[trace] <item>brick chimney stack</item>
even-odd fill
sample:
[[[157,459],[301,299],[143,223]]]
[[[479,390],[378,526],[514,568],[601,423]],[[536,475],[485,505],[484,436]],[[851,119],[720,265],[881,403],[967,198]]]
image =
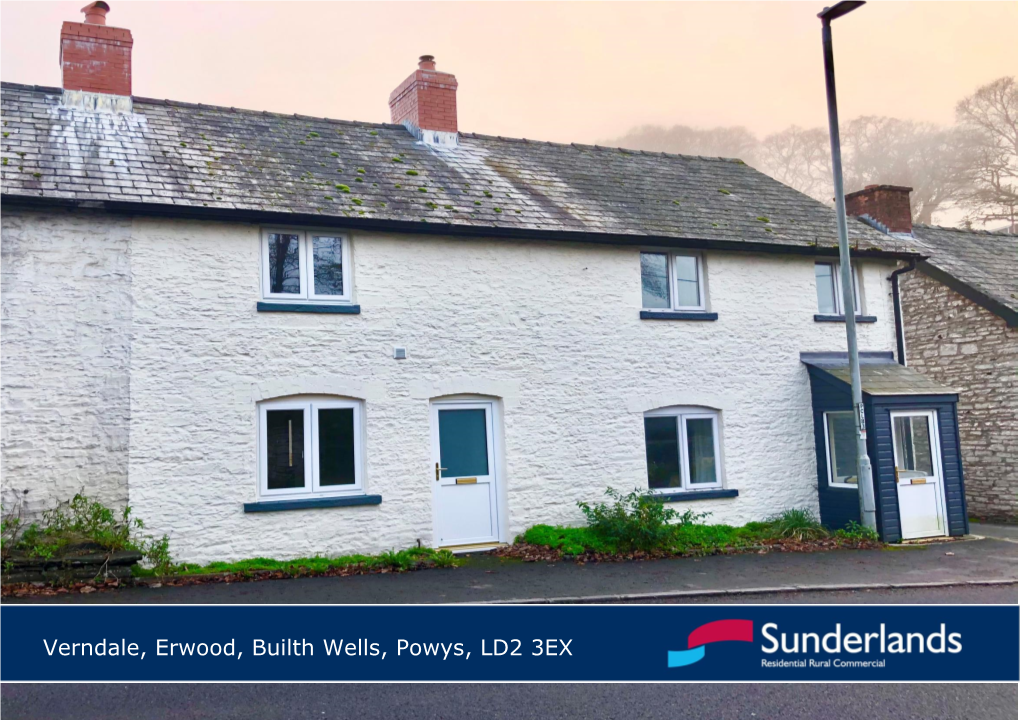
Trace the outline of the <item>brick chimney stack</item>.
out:
[[[867,216],[887,227],[890,232],[908,234],[912,233],[912,216],[910,204],[910,187],[887,185],[869,185],[862,190],[845,195],[847,216]]]
[[[110,9],[110,5],[102,0],[98,0],[82,8],[81,12],[85,14],[85,22],[63,22],[61,33],[60,60],[64,90],[130,97],[132,91],[131,58],[133,40],[130,30],[106,26],[106,16]]]
[[[423,54],[419,59],[418,69],[413,73],[392,92],[389,98],[392,123],[403,123],[414,135],[428,144],[446,146],[456,146],[458,130],[456,100],[457,80],[453,74],[436,71],[435,57]]]

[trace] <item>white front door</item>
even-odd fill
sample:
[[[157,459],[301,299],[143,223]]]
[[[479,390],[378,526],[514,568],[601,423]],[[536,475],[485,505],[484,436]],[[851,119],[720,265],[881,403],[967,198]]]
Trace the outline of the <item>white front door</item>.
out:
[[[948,535],[947,528],[941,462],[936,423],[937,417],[936,410],[895,412],[891,413],[894,458],[902,538],[907,539]]]
[[[493,407],[491,402],[437,402],[432,404],[432,441],[434,470],[432,480],[434,491],[434,545],[441,547],[498,542],[497,473],[493,431]]]

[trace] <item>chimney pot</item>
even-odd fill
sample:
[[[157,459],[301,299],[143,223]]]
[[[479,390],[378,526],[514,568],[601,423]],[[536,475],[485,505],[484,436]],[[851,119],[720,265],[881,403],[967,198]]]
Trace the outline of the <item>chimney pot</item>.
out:
[[[103,95],[130,96],[132,91],[132,77],[131,56],[133,40],[130,30],[106,26],[106,16],[110,9],[110,5],[102,0],[98,0],[82,8],[86,22],[64,21],[61,31],[60,62],[62,73],[62,86],[65,91],[80,91]]]
[[[106,15],[110,9],[109,5],[101,0],[97,0],[82,8],[81,12],[85,14],[85,21],[87,24],[102,25],[106,25]]]
[[[902,186],[870,184],[862,190],[845,195],[847,216],[867,216],[888,228],[890,232],[910,234],[912,230],[912,215],[910,203],[910,194],[912,188]]]
[[[389,101],[392,123],[403,124],[417,137],[427,142],[448,146],[457,144],[457,132],[456,93],[458,84],[454,75],[436,70],[434,55],[422,55],[419,59],[417,69],[390,94]]]

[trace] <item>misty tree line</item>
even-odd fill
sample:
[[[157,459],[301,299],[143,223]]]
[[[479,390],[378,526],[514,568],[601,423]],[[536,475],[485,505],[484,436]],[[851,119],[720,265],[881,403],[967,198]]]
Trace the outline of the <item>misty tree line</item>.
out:
[[[952,209],[963,212],[963,224],[997,229],[1007,224],[1017,232],[1017,78],[1004,77],[983,86],[957,103],[955,123],[951,127],[881,116],[862,116],[840,125],[846,193],[853,192],[873,183],[912,186],[911,203],[915,222],[930,224],[935,213]],[[673,127],[642,126],[603,144],[643,150],[710,156],[735,157],[790,186],[824,202],[833,202],[828,128],[803,128],[796,126],[759,138],[742,126],[701,129],[678,125]]]

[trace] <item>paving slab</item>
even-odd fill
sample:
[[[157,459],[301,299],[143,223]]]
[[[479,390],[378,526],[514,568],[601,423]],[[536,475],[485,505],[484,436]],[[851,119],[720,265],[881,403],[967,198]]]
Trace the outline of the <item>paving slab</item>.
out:
[[[973,535],[989,537],[1001,539],[1010,539],[1014,541],[1018,539],[1018,524],[982,523],[970,522],[970,530]]]
[[[347,577],[330,577],[206,584],[180,587],[134,587],[114,591],[35,598],[30,602],[126,603],[385,604],[502,602],[555,598],[672,593],[694,591],[709,593],[732,590],[738,603],[737,591],[775,592],[777,588],[910,584],[921,585],[1018,580],[1018,545],[991,538],[870,550],[844,550],[809,553],[780,553],[731,555],[634,562],[579,564],[571,562],[531,563],[501,560],[491,556],[471,556],[458,568]]]

